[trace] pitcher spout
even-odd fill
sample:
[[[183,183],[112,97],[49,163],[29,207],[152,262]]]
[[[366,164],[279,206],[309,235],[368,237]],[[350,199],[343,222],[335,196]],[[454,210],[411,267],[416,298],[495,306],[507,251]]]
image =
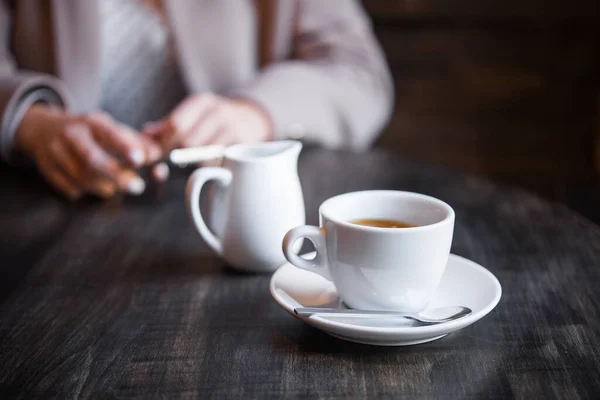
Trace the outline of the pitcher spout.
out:
[[[303,146],[301,141],[296,140],[282,140],[252,144],[241,144],[235,145],[227,149],[225,153],[226,158],[239,163],[255,163],[273,161],[276,159],[284,159],[297,161]]]
[[[287,147],[281,152],[288,153],[289,153],[289,156],[294,158],[297,160],[303,147],[302,142],[301,142],[297,140],[287,140],[283,141],[279,141],[287,144]]]

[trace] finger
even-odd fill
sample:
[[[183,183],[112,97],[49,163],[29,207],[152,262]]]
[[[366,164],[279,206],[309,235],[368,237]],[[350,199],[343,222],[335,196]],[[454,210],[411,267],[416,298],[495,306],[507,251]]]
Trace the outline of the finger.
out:
[[[143,125],[141,133],[145,136],[151,136],[149,137],[155,136],[161,133],[165,128],[165,122],[164,120],[162,121],[158,121],[148,122]]]
[[[207,144],[214,145],[221,145],[227,147],[240,142],[237,138],[237,136],[232,129],[220,129],[210,140]]]
[[[160,163],[156,165],[155,165],[152,170],[152,175],[154,179],[158,182],[164,182],[168,179],[170,172],[168,165],[165,163]]]
[[[162,153],[168,151],[172,148],[171,143],[171,138],[173,134],[173,130],[167,125],[168,118],[163,119],[162,121],[146,123],[143,127],[141,132],[141,136],[144,140],[153,142],[159,147]]]
[[[51,161],[42,161],[38,166],[41,174],[48,183],[71,200],[79,199],[82,195],[82,193],[76,185],[68,179],[64,173]]]
[[[98,176],[106,178],[115,183],[119,190],[125,192],[136,195],[143,193],[145,189],[145,182],[131,170],[125,169],[96,142],[87,126],[80,124],[72,124],[66,127],[65,136],[68,140],[67,143],[92,173]]]
[[[159,143],[146,136],[140,136],[144,146],[146,158],[146,164],[154,163],[162,159],[164,153]]]
[[[67,176],[69,180],[75,183],[80,189],[85,188],[91,193],[103,198],[111,198],[116,192],[116,185],[108,179],[94,176],[85,168],[64,142],[59,139],[51,143],[50,147],[54,160]]]
[[[137,196],[142,194],[145,190],[146,186],[145,181],[140,177],[133,171],[129,169],[124,169],[119,175],[118,180],[118,184],[121,189],[129,194]]]
[[[194,127],[198,121],[202,119],[211,109],[217,105],[220,100],[218,97],[212,94],[202,94],[204,95],[191,96],[187,99],[172,112],[167,119],[164,132],[170,139],[169,143],[173,146],[179,145],[182,139],[187,136]]]
[[[223,129],[227,123],[227,117],[225,109],[223,106],[216,106],[206,113],[203,118],[199,119],[191,130],[189,134],[182,139],[181,144],[184,147],[189,147],[198,146],[215,143],[215,139],[222,133]]]
[[[107,177],[114,181],[120,170],[120,166],[116,159],[111,156],[97,143],[90,130],[86,125],[78,123],[68,125],[65,129],[65,142],[69,148],[89,170],[98,175]]]
[[[143,125],[140,137],[145,146],[147,163],[154,163],[164,157],[164,151],[167,147],[163,139],[164,135],[161,134],[165,126],[165,121],[160,121],[158,122],[150,122]]]
[[[130,128],[122,124],[116,123],[109,115],[102,113],[94,113],[87,116],[86,121],[92,129],[92,134],[101,145],[117,154],[123,160],[125,160],[135,167],[140,167],[146,163],[146,150],[143,142],[139,136]]]
[[[60,167],[70,180],[80,187],[85,187],[89,180],[86,174],[86,168],[63,141],[59,139],[51,141],[49,149],[55,163]]]
[[[99,197],[107,199],[113,197],[116,193],[118,188],[115,183],[105,178],[98,177],[93,179],[88,183],[88,187],[91,192]]]

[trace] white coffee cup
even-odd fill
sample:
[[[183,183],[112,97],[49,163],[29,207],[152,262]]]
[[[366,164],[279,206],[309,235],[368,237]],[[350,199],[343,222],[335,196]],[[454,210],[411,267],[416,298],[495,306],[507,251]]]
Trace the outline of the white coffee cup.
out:
[[[418,312],[426,307],[437,287],[445,270],[452,241],[455,216],[453,209],[447,203],[432,197],[416,193],[397,191],[363,191],[344,194],[326,200],[320,207],[320,227],[306,225],[295,227],[286,234],[283,243],[283,251],[289,262],[295,266],[318,274],[333,282],[341,298],[348,307],[357,309],[394,310],[405,312]],[[358,219],[391,219],[405,222],[417,226],[405,228],[383,228],[354,224],[350,222]],[[294,244],[301,238],[309,239],[315,245],[316,255],[313,259],[306,259],[295,252]]]

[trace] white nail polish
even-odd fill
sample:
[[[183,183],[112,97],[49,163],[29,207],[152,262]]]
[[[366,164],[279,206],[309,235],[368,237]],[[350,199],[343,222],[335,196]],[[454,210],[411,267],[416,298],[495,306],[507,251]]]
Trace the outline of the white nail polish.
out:
[[[139,150],[135,150],[131,151],[129,155],[131,161],[137,166],[139,166],[143,164],[145,160],[145,157],[143,151]]]
[[[168,178],[170,171],[168,166],[164,163],[159,163],[154,167],[154,171],[155,178],[159,181],[164,181]]]
[[[136,195],[140,195],[145,191],[145,187],[146,187],[145,183],[141,178],[137,177],[130,180],[127,186],[127,190],[129,194]]]

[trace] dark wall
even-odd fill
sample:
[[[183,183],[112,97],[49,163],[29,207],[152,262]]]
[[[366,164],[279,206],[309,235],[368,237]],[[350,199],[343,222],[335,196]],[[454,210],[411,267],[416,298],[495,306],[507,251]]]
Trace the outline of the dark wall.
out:
[[[410,157],[486,175],[545,193],[553,191],[557,181],[585,178],[594,175],[594,144],[598,129],[598,105],[600,89],[600,1],[486,0],[455,1],[439,0],[363,0],[364,5],[373,18],[378,36],[384,48],[396,82],[396,111],[390,125],[378,143]]]

